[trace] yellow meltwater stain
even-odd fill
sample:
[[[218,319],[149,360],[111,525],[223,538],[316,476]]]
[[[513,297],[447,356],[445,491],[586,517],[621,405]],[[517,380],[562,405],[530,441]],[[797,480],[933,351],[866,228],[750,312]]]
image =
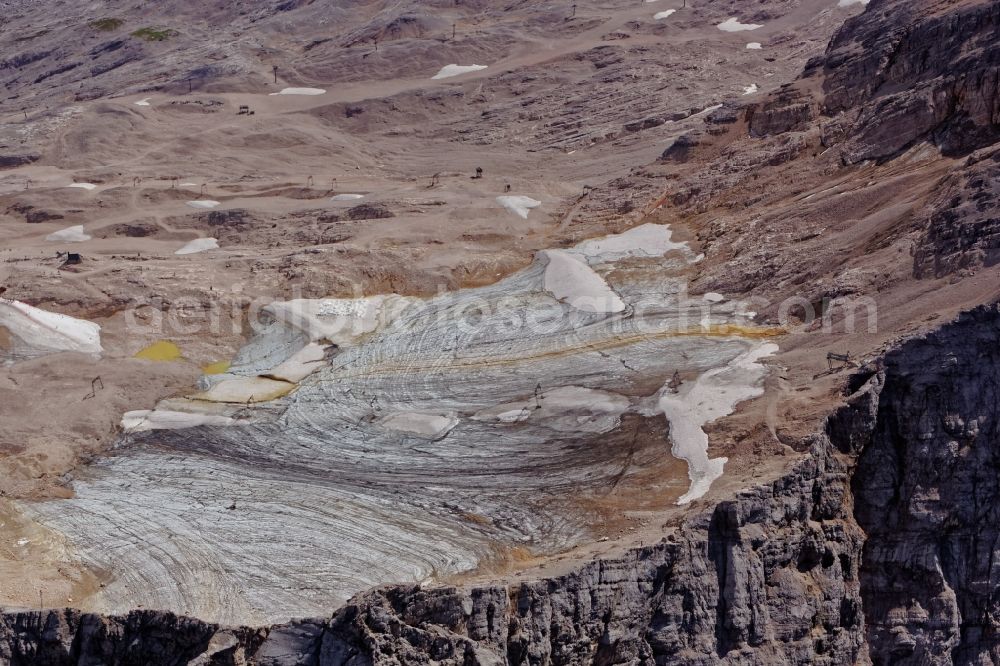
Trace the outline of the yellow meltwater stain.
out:
[[[181,351],[177,345],[167,340],[160,340],[137,352],[134,356],[134,358],[156,361],[174,361],[182,358]]]
[[[702,335],[706,337],[741,337],[755,339],[764,339],[776,337],[786,334],[787,330],[781,327],[757,327],[734,324],[714,324],[707,327],[700,327],[676,332],[676,336],[693,336]]]
[[[207,375],[220,374],[224,373],[231,367],[231,362],[223,360],[224,361],[218,361],[207,365],[202,368],[203,372]]]

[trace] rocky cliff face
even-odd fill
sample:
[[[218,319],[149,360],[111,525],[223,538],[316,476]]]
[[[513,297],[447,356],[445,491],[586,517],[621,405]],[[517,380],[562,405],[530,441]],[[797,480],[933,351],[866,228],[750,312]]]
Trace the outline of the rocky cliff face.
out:
[[[135,611],[124,617],[103,617],[71,610],[11,612],[4,614],[0,623],[0,663],[7,665],[47,664],[58,665],[128,665],[237,664],[244,654],[255,652],[269,632],[245,629],[228,630],[196,620],[153,611]]]
[[[840,144],[838,149],[845,164],[890,158],[920,141],[930,141],[946,155],[964,155],[1000,140],[1000,133],[1000,4],[980,1],[948,2],[941,0],[872,0],[866,12],[848,20],[833,38],[825,55],[809,62],[801,79],[749,108],[750,131],[759,136],[803,130],[810,120],[822,119],[826,145]]]
[[[824,56],[812,59],[799,79],[746,108],[745,115],[750,134],[755,137],[785,136],[787,140],[818,130],[823,146],[836,152],[844,166],[892,159],[920,144],[931,145],[947,157],[964,157],[927,197],[926,224],[914,248],[913,276],[919,278],[937,278],[996,264],[1000,259],[1000,223],[997,217],[997,157],[1000,139],[1000,4],[981,0],[872,0],[867,11],[848,20],[833,38]]]
[[[433,589],[405,586],[382,588],[357,597],[328,620],[309,620],[262,630],[228,629],[166,614],[139,610],[123,618],[105,618],[68,611],[7,613],[0,620],[0,660],[10,665],[157,664],[365,665],[370,664],[599,664],[644,663],[837,664],[863,662],[913,664],[987,663],[1000,657],[996,601],[1000,572],[993,563],[1000,554],[1000,480],[1000,432],[1000,307],[982,307],[932,334],[906,343],[886,357],[883,371],[853,378],[859,388],[812,441],[809,455],[776,481],[748,490],[693,519],[655,545],[633,550],[621,558],[596,561],[566,576],[515,586]]]
[[[933,200],[927,226],[919,241],[914,253],[914,275],[919,278],[941,277],[962,270],[994,265],[1000,262],[1000,159],[1000,144],[970,156],[965,165],[946,178],[940,186],[940,192]]]
[[[857,522],[867,535],[860,572],[869,645],[875,663],[996,663],[1000,658],[1000,625],[997,621],[1000,575],[996,563],[1000,538],[1000,475],[1000,323],[996,309],[983,308],[963,317],[958,323],[889,356],[872,440],[861,453],[852,482]]]
[[[823,64],[824,115],[846,114],[841,123],[850,139],[842,154],[846,163],[890,157],[919,140],[930,140],[948,155],[962,155],[1000,139],[1000,42],[996,39],[1000,28],[1000,5],[994,2],[966,2],[874,0],[864,14],[849,20],[833,39]]]

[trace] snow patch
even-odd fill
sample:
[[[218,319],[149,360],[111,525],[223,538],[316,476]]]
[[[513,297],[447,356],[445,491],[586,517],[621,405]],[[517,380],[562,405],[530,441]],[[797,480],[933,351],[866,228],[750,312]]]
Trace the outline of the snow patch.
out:
[[[212,200],[195,200],[186,202],[190,206],[194,208],[205,209],[211,209],[221,204],[220,202]]]
[[[610,262],[629,257],[657,257],[673,250],[681,250],[691,253],[687,243],[672,241],[672,230],[666,225],[649,223],[635,227],[624,232],[582,242],[568,251],[574,254],[581,254],[590,262]]]
[[[134,102],[135,105],[140,106],[146,107],[150,106],[150,97],[149,99],[148,97],[141,100]]]
[[[703,300],[713,303],[718,303],[726,300],[724,295],[714,292],[708,292],[703,295]]]
[[[97,185],[95,184],[83,182],[77,182],[69,185],[66,187],[71,188],[84,189],[90,191],[96,189]]]
[[[344,194],[338,194],[331,197],[330,201],[351,201],[361,199],[365,196],[361,194],[354,194],[346,193]]]
[[[184,255],[196,253],[219,248],[218,240],[214,238],[198,238],[189,242],[175,252],[175,255]]]
[[[527,219],[530,210],[541,205],[541,202],[526,196],[517,195],[496,196],[496,201],[510,212],[515,214],[523,219]]]
[[[218,426],[230,425],[235,422],[232,418],[226,416],[154,409],[155,410],[139,410],[126,412],[121,419],[121,425],[124,430],[131,433],[155,430],[173,430],[207,425]]]
[[[316,343],[310,343],[274,368],[264,373],[270,377],[288,382],[297,383],[320,367],[325,357],[325,347]]]
[[[502,423],[517,423],[534,419],[551,429],[563,432],[579,432],[596,433],[609,432],[619,425],[620,416],[630,408],[630,402],[628,398],[613,392],[577,386],[565,386],[543,391],[523,401],[502,404],[478,411],[472,418],[478,421],[498,421]]]
[[[669,10],[662,11],[655,14],[653,18],[656,20],[666,19],[677,11],[676,9],[667,9]]]
[[[102,353],[100,337],[101,326],[95,323],[40,309],[18,301],[0,299],[0,327],[6,328],[11,334],[29,346],[46,352],[73,351],[85,353]]]
[[[744,87],[743,91],[743,95],[748,95],[755,94],[759,89],[757,84],[753,83],[748,86]]]
[[[393,294],[351,299],[300,299],[273,302],[263,309],[283,323],[304,333],[314,342],[325,340],[343,347],[354,343],[392,321],[413,299]]]
[[[288,87],[290,88],[285,88],[278,92],[270,93],[270,96],[285,95],[296,95],[315,96],[327,93],[325,89],[302,87]]]
[[[676,503],[685,504],[701,497],[708,491],[713,481],[721,476],[727,459],[723,457],[711,459],[707,456],[709,439],[702,426],[732,413],[738,403],[762,394],[763,390],[760,384],[767,371],[758,361],[778,351],[778,346],[772,343],[763,343],[755,346],[734,359],[729,365],[707,371],[692,382],[682,384],[675,395],[665,387],[657,405],[669,422],[673,456],[687,462],[690,488]]]
[[[466,65],[450,64],[441,68],[438,73],[431,77],[433,79],[442,79],[456,76],[471,72],[483,70],[488,67],[484,65]]]
[[[83,225],[77,225],[49,234],[46,238],[47,241],[69,242],[83,242],[93,238],[85,233]]]
[[[717,104],[708,107],[697,113],[692,115],[691,117],[697,117],[709,114],[710,113],[723,107],[723,104]]]
[[[838,7],[842,8],[851,6],[857,4],[867,6],[870,0],[838,0]]]
[[[746,44],[746,49],[751,50],[761,50],[763,45],[759,42],[750,42]]]
[[[717,26],[721,31],[729,32],[752,31],[764,26],[760,24],[746,24],[742,23],[735,17],[731,17]]]
[[[269,401],[285,395],[295,388],[295,384],[288,382],[259,377],[237,378],[224,380],[214,385],[206,391],[193,396],[194,399],[215,402],[240,403],[244,404]]]
[[[397,412],[386,417],[381,423],[382,427],[395,431],[435,440],[444,438],[460,421],[455,414],[434,414],[415,412]]]
[[[602,313],[615,313],[625,311],[626,305],[608,285],[603,278],[592,269],[583,259],[563,250],[546,250],[541,253],[548,261],[544,275],[544,288],[555,298],[585,312]]]

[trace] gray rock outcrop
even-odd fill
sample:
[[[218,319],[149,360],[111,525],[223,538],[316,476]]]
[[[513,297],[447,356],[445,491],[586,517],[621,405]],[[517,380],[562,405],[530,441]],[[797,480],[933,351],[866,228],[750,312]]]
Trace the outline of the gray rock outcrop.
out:
[[[852,482],[856,520],[867,535],[860,573],[869,647],[874,663],[969,664],[997,663],[1000,658],[1000,625],[996,616],[1000,594],[1000,574],[995,563],[1000,552],[1000,433],[1000,319],[995,308],[982,308],[961,318],[958,322],[889,356],[872,441],[862,450]]]
[[[891,0],[872,0],[866,12],[847,21],[831,42],[823,66],[824,114],[830,117],[845,113],[850,139],[843,153],[846,163],[890,157],[918,141],[929,139],[947,155],[962,155],[1000,140],[1000,40],[1000,4],[993,2],[955,3],[944,12],[940,3]]]
[[[844,164],[889,159],[921,141],[930,141],[946,155],[961,156],[1000,140],[1000,7],[996,2],[951,3],[946,9],[931,0],[872,0],[866,11],[848,20],[832,39],[825,55],[809,62],[799,81],[784,86],[761,102],[748,105],[745,113],[753,136],[765,136],[806,129],[810,121],[822,121],[825,144],[838,144]]]
[[[914,248],[913,275],[918,278],[940,278],[959,271],[994,265],[1000,260],[1000,222],[997,217],[1000,131],[1000,3],[979,1],[943,4],[927,0],[872,0],[866,11],[848,20],[832,39],[824,56],[811,60],[800,78],[745,108],[745,116],[751,136],[767,137],[818,130],[823,146],[837,151],[844,165],[890,160],[919,145],[928,145],[948,157],[968,156],[948,173],[927,198],[926,224]]]
[[[963,168],[957,170],[941,183],[938,194],[933,201],[927,226],[919,241],[914,253],[914,275],[919,278],[941,277],[960,270],[994,265],[1000,261],[1000,145],[986,151],[991,154],[980,159],[974,154]]]

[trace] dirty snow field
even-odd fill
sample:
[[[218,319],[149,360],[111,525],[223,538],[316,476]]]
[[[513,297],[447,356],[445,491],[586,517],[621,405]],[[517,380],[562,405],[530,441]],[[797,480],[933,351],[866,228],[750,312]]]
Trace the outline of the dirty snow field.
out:
[[[225,373],[204,377],[201,394],[166,400],[154,410],[129,413],[117,455],[100,460],[75,482],[76,497],[26,506],[34,518],[68,536],[86,563],[112,575],[96,600],[103,611],[120,612],[138,605],[190,613],[218,622],[269,622],[326,610],[361,590],[388,581],[422,581],[469,569],[514,547],[548,554],[578,543],[587,536],[590,512],[575,503],[614,484],[635,456],[667,459],[672,448],[690,464],[689,479],[674,479],[685,500],[701,495],[721,472],[725,461],[708,459],[701,425],[727,413],[738,400],[754,394],[763,370],[755,362],[770,349],[727,325],[749,323],[729,304],[681,298],[658,283],[657,269],[611,280],[609,270],[624,258],[654,268],[697,260],[685,244],[672,242],[667,227],[648,226],[567,249],[542,251],[531,266],[491,286],[420,299],[394,296],[290,301],[271,305],[272,323],[251,340]],[[638,451],[593,444],[629,413],[677,421],[677,441],[653,441]],[[676,372],[696,378],[677,395],[658,389]],[[718,400],[707,394],[731,385],[731,390]]]

